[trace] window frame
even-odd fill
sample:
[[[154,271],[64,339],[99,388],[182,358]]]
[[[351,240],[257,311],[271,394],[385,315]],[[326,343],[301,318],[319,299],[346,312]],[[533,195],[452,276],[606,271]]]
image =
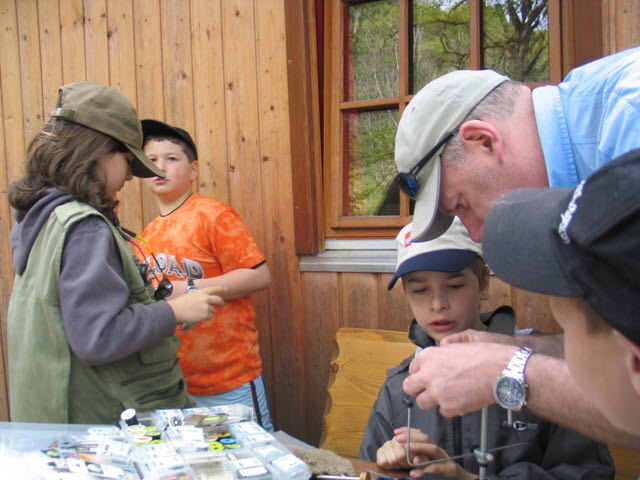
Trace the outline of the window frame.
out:
[[[409,62],[410,0],[398,0],[399,10],[399,31],[398,48],[398,58],[407,60],[398,65],[399,96],[375,100],[344,101],[344,50],[346,8],[348,4],[364,3],[360,0],[328,0],[324,5],[324,109],[325,117],[323,121],[324,139],[323,143],[324,237],[329,238],[361,237],[382,238],[394,237],[400,228],[411,221],[408,197],[400,195],[400,216],[346,216],[342,214],[345,193],[343,184],[345,171],[344,115],[355,110],[364,112],[391,108],[397,108],[400,117],[413,95],[409,93],[410,79]],[[561,24],[562,0],[548,0],[549,44],[549,83],[560,83],[563,71],[562,65],[563,55]],[[470,69],[478,69],[482,64],[482,0],[469,0],[470,14]],[[529,84],[532,88],[540,84]]]

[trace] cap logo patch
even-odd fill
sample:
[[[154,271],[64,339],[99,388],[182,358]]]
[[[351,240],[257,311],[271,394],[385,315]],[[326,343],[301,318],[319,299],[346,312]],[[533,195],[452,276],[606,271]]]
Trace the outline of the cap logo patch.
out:
[[[405,235],[404,242],[404,247],[406,248],[412,244],[409,239],[410,239],[411,235],[411,230],[408,230]]]
[[[575,189],[572,198],[567,207],[564,213],[561,214],[561,221],[558,227],[558,233],[562,240],[566,245],[570,245],[570,239],[567,233],[567,230],[572,219],[573,215],[577,208],[576,200],[582,195],[582,192],[585,181],[583,180]]]

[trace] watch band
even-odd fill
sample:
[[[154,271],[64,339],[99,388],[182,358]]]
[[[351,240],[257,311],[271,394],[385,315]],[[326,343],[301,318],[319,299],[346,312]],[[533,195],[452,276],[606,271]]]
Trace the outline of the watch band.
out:
[[[508,365],[502,373],[503,375],[511,377],[521,379],[523,382],[525,378],[525,371],[526,365],[529,359],[534,352],[531,348],[526,347],[522,347],[517,351],[513,355]]]

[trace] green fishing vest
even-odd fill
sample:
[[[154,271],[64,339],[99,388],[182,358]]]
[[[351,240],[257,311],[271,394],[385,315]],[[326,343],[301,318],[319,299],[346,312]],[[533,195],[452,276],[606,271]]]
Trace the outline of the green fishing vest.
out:
[[[59,275],[63,248],[67,234],[75,223],[90,215],[102,216],[111,228],[119,248],[124,269],[124,277],[130,292],[127,305],[153,302],[153,287],[143,281],[137,261],[125,241],[111,223],[92,207],[73,201],[56,208],[40,232],[32,249],[24,273],[15,277],[8,313],[9,390],[11,420],[23,422],[77,423],[117,423],[122,409],[131,408],[141,411],[163,408],[186,408],[195,404],[186,392],[186,384],[176,356],[179,340],[174,336],[166,338],[140,351],[114,362],[94,367],[84,364],[71,350],[65,335],[59,301]]]

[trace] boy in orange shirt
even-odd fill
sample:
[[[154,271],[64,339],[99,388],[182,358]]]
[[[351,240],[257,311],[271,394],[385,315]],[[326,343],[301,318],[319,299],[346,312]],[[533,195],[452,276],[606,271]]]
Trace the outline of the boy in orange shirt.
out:
[[[174,286],[172,298],[188,291],[216,285],[226,287],[226,292],[220,294],[225,302],[224,307],[217,308],[212,319],[201,322],[190,332],[179,328],[176,333],[180,340],[178,354],[188,385],[188,392],[193,395],[199,406],[212,406],[225,404],[240,403],[253,407],[258,421],[266,430],[274,431],[266,399],[254,312],[249,293],[266,288],[270,282],[270,274],[264,256],[238,215],[232,208],[216,200],[192,193],[191,184],[198,176],[197,149],[189,133],[184,130],[159,121],[147,119],[142,121],[144,150],[149,159],[167,176],[143,182],[156,197],[160,213],[145,229],[142,235],[151,250],[146,256],[156,275],[167,274]]]

